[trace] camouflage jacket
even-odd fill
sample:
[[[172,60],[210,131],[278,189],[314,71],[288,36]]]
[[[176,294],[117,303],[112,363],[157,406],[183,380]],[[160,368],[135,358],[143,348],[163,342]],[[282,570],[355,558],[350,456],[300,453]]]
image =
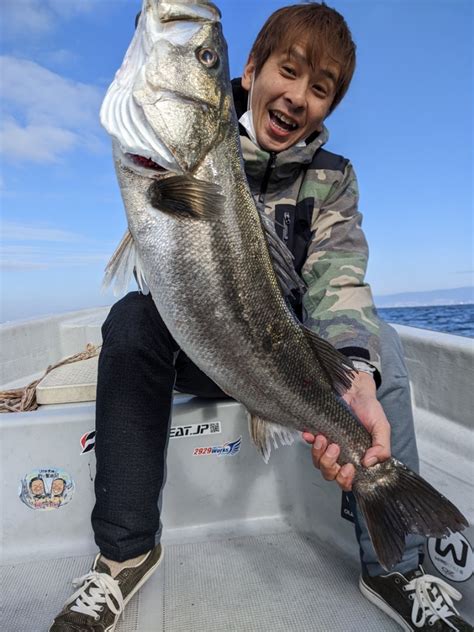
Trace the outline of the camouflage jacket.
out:
[[[241,143],[247,179],[257,204],[274,219],[277,231],[295,256],[295,268],[309,287],[302,300],[302,309],[299,314],[305,324],[331,343],[348,357],[363,360],[377,369],[375,379],[380,384],[380,347],[378,318],[369,285],[364,280],[368,258],[368,246],[361,228],[362,216],[358,210],[358,187],[353,167],[347,159],[322,149],[328,138],[327,129],[309,139],[304,147],[296,146],[277,154],[259,149],[249,138],[241,125]],[[234,100],[239,118],[246,108],[246,92],[234,81]]]

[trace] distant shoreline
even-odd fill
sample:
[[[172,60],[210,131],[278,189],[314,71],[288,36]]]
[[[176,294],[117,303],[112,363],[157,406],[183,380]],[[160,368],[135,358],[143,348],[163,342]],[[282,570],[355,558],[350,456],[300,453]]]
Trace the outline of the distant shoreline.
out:
[[[374,301],[377,308],[416,307],[428,307],[432,306],[441,307],[468,305],[474,304],[474,286],[464,286],[457,288],[399,292],[387,294],[375,294]]]

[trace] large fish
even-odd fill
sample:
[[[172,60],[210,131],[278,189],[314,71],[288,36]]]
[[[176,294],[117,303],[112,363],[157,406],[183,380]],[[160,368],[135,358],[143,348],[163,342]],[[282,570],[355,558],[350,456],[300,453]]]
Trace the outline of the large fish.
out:
[[[351,384],[350,362],[331,346],[299,323],[284,297],[301,282],[292,269],[291,257],[257,209],[247,184],[240,151],[238,127],[233,104],[226,49],[217,7],[206,0],[144,0],[136,31],[122,65],[108,91],[101,110],[101,121],[113,139],[113,153],[129,229],[108,266],[107,277],[125,285],[133,271],[144,291],[148,288],[167,327],[185,353],[228,394],[243,404],[250,413],[252,438],[267,458],[271,437],[278,433],[283,443],[289,438],[286,429],[320,433],[341,446],[339,464],[353,463],[356,470],[353,489],[381,564],[389,570],[401,559],[407,532],[439,537],[468,525],[460,511],[418,475],[393,458],[366,469],[360,462],[372,439],[338,395]]]

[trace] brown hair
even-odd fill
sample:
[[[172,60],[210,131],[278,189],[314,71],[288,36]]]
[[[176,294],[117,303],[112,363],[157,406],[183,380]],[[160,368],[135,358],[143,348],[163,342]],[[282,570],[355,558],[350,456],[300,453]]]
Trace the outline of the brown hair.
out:
[[[289,52],[294,44],[300,42],[306,46],[306,56],[313,69],[322,60],[327,58],[336,63],[340,71],[336,87],[335,96],[329,112],[332,112],[340,102],[348,90],[355,68],[356,48],[350,31],[342,15],[324,3],[310,2],[310,3],[288,6],[275,11],[268,19],[257,36],[250,52],[250,56],[255,65],[255,76],[257,76],[268,58],[276,51]]]

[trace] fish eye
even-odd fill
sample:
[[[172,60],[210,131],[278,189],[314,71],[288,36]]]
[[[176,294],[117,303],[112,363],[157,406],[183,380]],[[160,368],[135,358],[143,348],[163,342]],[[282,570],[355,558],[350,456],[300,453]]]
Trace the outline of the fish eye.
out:
[[[197,59],[204,65],[209,68],[211,68],[215,66],[219,60],[217,53],[213,50],[208,48],[200,48],[196,53]]]

